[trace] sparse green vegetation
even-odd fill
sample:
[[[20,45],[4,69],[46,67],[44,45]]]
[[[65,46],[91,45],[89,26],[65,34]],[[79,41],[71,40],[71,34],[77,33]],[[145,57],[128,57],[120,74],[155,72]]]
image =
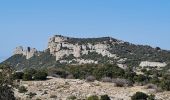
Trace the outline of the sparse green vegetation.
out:
[[[161,88],[164,90],[170,91],[170,80],[162,80],[160,84]]]
[[[76,100],[78,98],[75,96],[70,96],[66,98],[68,99],[66,100]]]
[[[29,81],[32,80],[32,75],[28,73],[25,73],[23,76],[23,80],[25,81]]]
[[[131,98],[131,100],[147,100],[147,98],[150,97],[146,94],[142,92],[136,92]]]
[[[101,96],[100,100],[111,100],[109,96],[107,95],[101,95]]]
[[[64,69],[67,71],[67,72],[72,74],[75,78],[84,79],[88,76],[92,75],[93,76],[98,80],[99,80],[104,77],[116,78],[119,77],[124,77],[125,72],[124,71],[124,70],[120,68],[116,65],[112,64],[114,65],[108,64],[99,65],[97,64],[87,64],[83,65],[79,65],[69,66]]]
[[[0,65],[0,100],[15,100],[14,94],[12,88],[13,90],[13,75],[12,77],[13,70],[11,69],[12,67],[8,65]]]
[[[46,80],[47,76],[47,73],[44,71],[38,71],[32,76],[34,76],[34,80]]]
[[[148,95],[142,92],[136,92],[131,98],[131,100],[155,100],[155,95],[151,94],[152,95]]]
[[[31,68],[29,69],[24,70],[23,75],[23,79],[24,81],[37,80],[46,80],[47,76],[48,75],[46,71],[42,69],[36,69],[38,70]]]
[[[31,99],[38,94],[31,92],[28,94],[27,93],[28,97],[29,98]]]
[[[25,86],[21,86],[18,88],[18,92],[21,93],[26,93],[28,91],[26,87]]]
[[[22,72],[16,72],[13,74],[13,78],[16,79],[23,79],[23,77],[24,73]]]
[[[56,99],[58,97],[55,95],[50,95],[50,98],[52,98]]]
[[[88,96],[87,100],[99,100],[99,97],[97,95],[93,95],[89,97]]]

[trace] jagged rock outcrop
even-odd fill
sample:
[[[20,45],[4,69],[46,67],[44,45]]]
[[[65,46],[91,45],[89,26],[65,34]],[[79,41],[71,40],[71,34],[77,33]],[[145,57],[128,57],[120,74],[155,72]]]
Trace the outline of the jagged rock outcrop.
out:
[[[62,58],[62,57],[71,55],[71,53],[74,57],[78,58],[82,55],[87,54],[90,52],[98,52],[96,53],[103,55],[101,56],[106,56],[115,58],[116,60],[117,56],[114,54],[110,53],[107,49],[111,48],[109,47],[111,46],[106,43],[107,42],[109,41],[110,43],[115,43],[115,41],[113,42],[111,37],[110,39],[109,37],[109,40],[104,40],[97,42],[93,43],[89,41],[88,43],[88,39],[84,40],[86,39],[75,38],[73,38],[65,37],[60,35],[56,35],[52,37],[49,40],[48,45],[48,49],[49,49],[51,54],[55,56],[56,56],[56,61],[57,61]],[[116,41],[119,42],[121,41]],[[75,41],[77,42],[74,42]]]
[[[25,58],[28,59],[34,56],[35,53],[37,53],[37,50],[34,48],[27,47],[24,51],[24,48],[21,46],[17,47],[16,47],[14,51],[14,55],[17,54],[21,54],[27,57]]]

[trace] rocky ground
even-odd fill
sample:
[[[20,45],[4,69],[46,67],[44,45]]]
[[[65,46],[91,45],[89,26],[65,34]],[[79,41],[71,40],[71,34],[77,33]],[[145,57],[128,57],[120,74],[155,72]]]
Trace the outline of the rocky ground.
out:
[[[27,87],[28,91],[29,92],[23,93],[19,93],[17,89],[15,89],[15,95],[16,97],[21,99],[22,100],[30,100],[29,96],[27,95],[31,92],[37,94],[30,99],[33,100],[65,100],[69,97],[72,96],[76,96],[78,100],[79,99],[84,99],[89,96],[92,95],[102,95],[107,94],[113,100],[130,100],[130,98],[134,93],[138,92],[138,91],[147,93],[148,94],[155,94],[157,99],[160,100],[170,100],[170,92],[157,92],[153,89],[146,89],[145,86],[141,86],[125,87],[115,87],[114,83],[106,83],[97,81],[93,82],[86,82],[85,80],[73,79],[67,79],[48,77],[51,79],[44,81],[21,81],[19,85]]]

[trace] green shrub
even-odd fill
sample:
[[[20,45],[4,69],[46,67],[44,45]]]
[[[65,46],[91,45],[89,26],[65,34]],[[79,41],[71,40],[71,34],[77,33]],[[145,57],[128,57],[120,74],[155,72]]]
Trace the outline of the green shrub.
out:
[[[142,92],[136,92],[131,98],[131,100],[147,100],[148,96],[148,95]]]
[[[162,80],[160,85],[163,90],[165,90],[170,91],[170,80]]]
[[[138,83],[142,82],[144,83],[148,82],[148,77],[143,75],[138,75],[134,77],[136,82],[140,82]]]
[[[32,75],[36,73],[38,71],[36,69],[32,68],[28,68],[24,70],[24,74],[31,74]]]
[[[32,80],[32,75],[29,73],[24,73],[23,78],[24,81],[28,81]]]
[[[100,100],[111,100],[109,96],[107,95],[101,95],[101,96]]]
[[[87,100],[99,100],[99,97],[95,95],[93,95],[89,97],[88,96]]]
[[[75,79],[73,75],[71,74],[67,76],[66,79]]]
[[[159,78],[158,77],[154,77],[150,79],[150,82],[153,84],[159,84],[160,82]]]
[[[75,78],[81,79],[85,79],[87,76],[92,75],[98,80],[101,80],[101,78],[106,77],[115,78],[120,77],[124,77],[125,71],[117,66],[118,65],[112,64],[102,64],[104,65],[96,64],[86,64],[82,65],[73,65],[65,68],[66,71],[70,73],[68,74],[72,74]]]
[[[53,76],[58,76],[63,78],[67,78],[65,77],[68,76],[65,70],[60,68],[50,67],[46,70],[48,71],[48,75]]]
[[[13,78],[16,79],[23,79],[23,77],[24,73],[22,72],[16,72],[13,74]]]
[[[118,79],[113,79],[112,82],[115,83],[115,86],[119,87],[123,87],[126,86],[124,87],[129,86],[133,86],[133,83],[130,81],[126,79],[116,78]]]
[[[78,98],[75,96],[70,96],[66,98],[68,99],[66,100],[76,100]]]
[[[149,94],[148,100],[155,100],[155,95],[151,94],[150,96]]]
[[[57,98],[57,96],[55,95],[51,95],[50,98]]]
[[[43,71],[37,71],[33,76],[34,80],[46,80],[47,76],[47,73]]]
[[[21,93],[26,93],[28,91],[26,87],[25,86],[21,86],[18,88],[18,92]]]
[[[26,69],[24,72],[23,79],[24,81],[37,80],[46,80],[47,76],[47,74],[46,70],[40,69],[42,70],[37,70],[33,69],[32,68],[33,72],[31,72],[31,69]]]
[[[140,70],[142,71],[140,72],[146,73],[147,71],[148,70],[144,68]]]
[[[86,81],[89,82],[93,82],[97,79],[93,76],[88,76],[87,78],[86,76]]]
[[[38,94],[30,92],[29,94],[26,94],[30,97],[28,98],[32,98],[36,95]]]
[[[109,77],[104,77],[100,80],[103,82],[112,82],[112,79]]]

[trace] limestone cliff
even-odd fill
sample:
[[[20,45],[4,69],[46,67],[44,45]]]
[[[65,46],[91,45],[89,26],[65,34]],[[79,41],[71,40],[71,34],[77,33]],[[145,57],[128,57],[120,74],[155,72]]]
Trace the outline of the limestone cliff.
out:
[[[89,52],[97,52],[97,53],[102,55],[103,56],[112,57],[116,59],[117,58],[116,54],[113,54],[108,51],[108,50],[110,47],[110,45],[108,43],[112,44],[121,43],[121,41],[113,41],[113,39],[109,37],[105,38],[107,39],[101,40],[100,39],[100,38],[97,39],[101,41],[97,41],[93,42],[91,41],[92,39],[90,38],[89,40],[88,38],[86,39],[74,38],[66,37],[58,35],[56,35],[52,37],[49,40],[48,45],[48,49],[49,49],[51,54],[55,56],[56,56],[56,61],[57,61],[64,57],[64,56],[68,56],[72,54],[75,58],[79,58],[80,56],[85,54],[89,54]]]

